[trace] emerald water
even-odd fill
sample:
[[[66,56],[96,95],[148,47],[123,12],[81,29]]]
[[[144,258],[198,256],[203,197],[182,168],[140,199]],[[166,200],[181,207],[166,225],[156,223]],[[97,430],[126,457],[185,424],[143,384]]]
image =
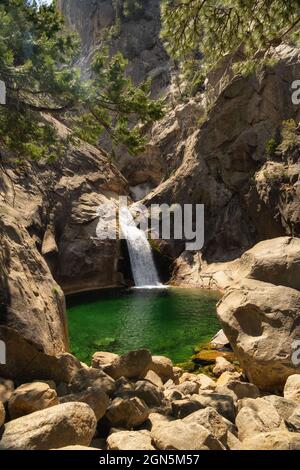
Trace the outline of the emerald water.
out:
[[[120,354],[139,348],[146,348],[156,355],[165,355],[171,358],[174,363],[186,362],[192,355],[194,346],[208,341],[220,328],[215,311],[218,298],[217,294],[194,289],[168,288],[170,289],[139,289],[100,291],[73,296],[68,299],[69,332],[71,345],[71,352],[81,360],[89,363],[93,354],[97,351],[108,351]]]

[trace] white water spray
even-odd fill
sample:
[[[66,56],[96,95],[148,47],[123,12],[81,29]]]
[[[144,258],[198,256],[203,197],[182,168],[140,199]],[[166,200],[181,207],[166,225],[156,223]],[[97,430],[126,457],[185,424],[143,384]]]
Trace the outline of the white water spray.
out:
[[[120,228],[122,231],[123,237],[126,239],[130,258],[132,271],[136,287],[163,287],[159,280],[158,274],[154,262],[150,245],[144,232],[137,228],[132,215],[127,208],[124,207],[120,209],[119,217],[120,223]]]

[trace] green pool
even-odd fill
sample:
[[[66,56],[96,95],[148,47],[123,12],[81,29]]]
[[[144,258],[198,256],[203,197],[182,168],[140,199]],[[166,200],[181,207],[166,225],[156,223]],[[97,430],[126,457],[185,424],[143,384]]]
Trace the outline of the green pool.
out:
[[[97,351],[108,351],[120,354],[136,348],[148,348],[154,355],[165,355],[171,358],[174,363],[186,362],[193,353],[193,346],[203,342],[207,342],[220,328],[215,312],[215,307],[219,296],[215,293],[202,291],[198,289],[188,289],[170,288],[168,289],[140,289],[100,291],[69,297],[67,301],[71,350],[80,360],[90,363],[92,355]]]

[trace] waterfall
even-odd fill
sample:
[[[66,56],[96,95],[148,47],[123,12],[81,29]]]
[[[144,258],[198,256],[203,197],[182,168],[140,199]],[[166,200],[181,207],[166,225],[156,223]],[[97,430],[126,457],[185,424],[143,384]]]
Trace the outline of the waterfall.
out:
[[[162,286],[159,280],[158,274],[155,266],[150,245],[144,232],[136,227],[133,217],[129,210],[123,207],[120,210],[119,218],[120,222],[120,226],[124,238],[126,239],[130,258],[132,271],[136,287],[157,287]]]

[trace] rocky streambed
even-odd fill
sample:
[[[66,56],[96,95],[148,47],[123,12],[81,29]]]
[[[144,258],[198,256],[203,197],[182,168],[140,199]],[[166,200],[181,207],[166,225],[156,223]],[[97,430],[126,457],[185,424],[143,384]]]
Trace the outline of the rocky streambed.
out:
[[[174,367],[170,359],[160,356],[152,356],[148,350],[142,349],[133,351],[121,356],[105,352],[97,352],[92,359],[92,368],[82,364],[71,355],[65,354],[56,365],[60,370],[60,381],[56,370],[56,380],[37,380],[22,384],[6,379],[0,379],[0,418],[1,430],[0,449],[47,450],[51,449],[96,450],[224,450],[255,449],[260,450],[287,449],[300,449],[300,375],[291,375],[286,382],[282,395],[267,394],[251,383],[224,358],[217,358],[213,379],[203,374],[185,373],[181,368]],[[54,375],[44,362],[44,374]]]

